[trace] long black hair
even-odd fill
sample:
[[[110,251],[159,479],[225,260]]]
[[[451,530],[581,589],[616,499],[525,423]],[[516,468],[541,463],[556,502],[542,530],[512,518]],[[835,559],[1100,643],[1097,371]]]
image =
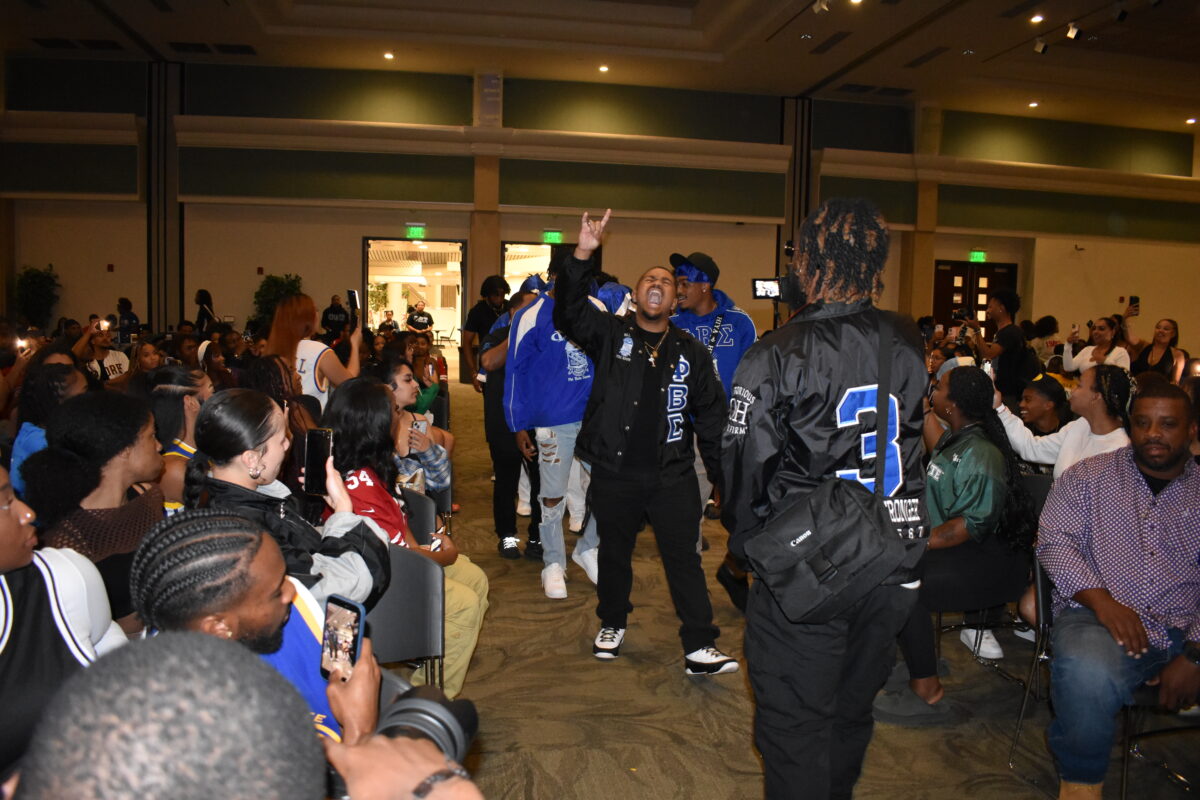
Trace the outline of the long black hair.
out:
[[[115,392],[90,392],[65,400],[51,415],[46,428],[48,447],[28,457],[21,467],[21,474],[26,483],[26,500],[36,513],[42,526],[47,529],[79,507],[79,503],[100,485],[103,468],[118,455],[134,445],[145,426],[152,421],[150,409],[144,401]]]
[[[874,204],[864,199],[831,198],[825,201],[804,221],[801,231],[798,264],[800,275],[813,277],[813,296],[836,301],[849,301],[870,298],[882,290],[881,278],[889,250],[890,233],[882,214]]]
[[[236,514],[210,509],[181,511],[157,523],[144,538],[134,556],[130,571],[130,589],[135,608],[146,625],[162,631],[181,630],[198,617],[227,608],[238,600],[251,585],[250,566],[262,544],[263,532],[260,526]]]
[[[156,437],[162,449],[166,449],[183,430],[185,422],[184,397],[197,395],[206,378],[206,374],[199,370],[193,370],[181,365],[167,365],[154,370],[147,375],[144,384],[155,421]]]
[[[222,467],[246,451],[260,449],[276,431],[275,413],[280,408],[272,399],[263,393],[245,389],[231,389],[217,393],[205,403],[197,419],[195,436],[197,451],[189,462],[185,476],[184,502],[187,508],[198,508],[203,504],[208,472],[214,465]]]
[[[393,493],[397,470],[394,460],[394,443],[392,439],[391,428],[394,401],[389,387],[372,379],[359,377],[341,384],[331,398],[322,418],[322,426],[333,429],[334,443],[333,451],[335,468],[344,476],[350,471],[367,467],[374,471],[388,491]]]
[[[982,369],[970,365],[953,368],[948,374],[948,397],[968,420],[979,424],[986,437],[1000,452],[1004,461],[1007,492],[995,533],[1014,550],[1030,550],[1038,529],[1032,500],[1022,485],[1019,460],[1010,443],[1006,432],[993,406],[995,389],[991,380]]]
[[[48,363],[29,368],[21,388],[18,403],[18,422],[31,424],[45,429],[51,415],[63,401],[71,376],[79,371],[73,366],[55,363]]]

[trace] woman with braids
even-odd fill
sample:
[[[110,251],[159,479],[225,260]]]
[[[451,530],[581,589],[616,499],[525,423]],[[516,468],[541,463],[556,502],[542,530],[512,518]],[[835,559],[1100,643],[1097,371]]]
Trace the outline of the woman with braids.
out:
[[[1094,325],[1091,332],[1091,344],[1081,349],[1078,354],[1074,354],[1074,348],[1082,341],[1077,330],[1071,331],[1063,350],[1063,367],[1068,372],[1081,372],[1091,367],[1102,364],[1112,365],[1127,370],[1131,367],[1129,351],[1125,347],[1122,322],[1118,317],[1101,317]]]
[[[134,601],[147,626],[159,632],[193,631],[238,642],[261,656],[291,682],[308,703],[317,732],[334,740],[356,743],[373,733],[378,710],[378,672],[366,640],[358,666],[348,684],[338,680],[331,692],[319,669],[323,614],[320,606],[300,582],[288,576],[281,549],[263,528],[243,516],[211,509],[185,511],[162,521],[149,533],[133,559],[130,582]],[[359,681],[374,682],[374,691],[354,692]]]
[[[50,547],[73,549],[94,562],[104,579],[113,616],[129,634],[141,629],[128,592],[128,570],[134,552],[150,528],[163,516],[163,495],[155,484],[164,468],[154,430],[154,422],[147,404],[142,399],[111,392],[89,392],[65,401],[51,416],[47,429],[48,447],[26,460],[23,469],[27,485],[26,498],[42,523],[41,542]]]
[[[387,386],[366,378],[355,378],[340,386],[331,399],[322,418],[323,425],[334,430],[334,465],[343,478],[355,512],[369,518],[385,531],[394,545],[410,548],[443,566],[445,577],[445,693],[452,698],[461,691],[488,605],[488,579],[481,569],[458,551],[452,538],[435,532],[432,545],[419,545],[412,539],[403,502],[396,494],[397,466],[394,459],[392,428],[394,410],[392,393]]]
[[[202,371],[188,369],[181,365],[167,365],[145,374],[142,385],[150,404],[155,424],[155,435],[164,459],[164,470],[159,485],[164,495],[164,509],[168,515],[183,509],[184,482],[187,465],[195,453],[195,422],[202,405],[214,392],[211,379]]]
[[[352,503],[330,459],[327,466],[326,501],[334,511],[320,532],[301,514],[295,496],[277,479],[290,443],[282,409],[264,393],[243,389],[231,389],[215,395],[205,403],[196,421],[195,439],[197,451],[188,465],[185,482],[185,505],[189,508],[210,507],[245,516],[271,534],[283,552],[289,574],[301,580],[321,605],[333,592],[371,606],[388,586],[390,571],[386,537],[372,531],[361,518],[352,513]]]
[[[943,701],[944,691],[938,676],[930,608],[980,609],[1012,585],[1018,593],[1027,578],[1036,524],[1031,500],[1020,485],[1020,466],[992,406],[995,389],[989,376],[977,367],[957,367],[942,376],[931,402],[933,411],[951,426],[933,451],[927,472],[926,499],[932,527],[924,559],[918,600],[898,638],[910,678],[906,687],[879,696],[875,702],[875,719],[899,725],[934,724],[950,720],[951,707]],[[987,658],[1000,658],[1003,654],[991,631],[983,631],[978,654]],[[970,628],[962,630],[962,640],[973,649],[979,632]]]
[[[1086,370],[1081,376],[1079,385],[1070,393],[1069,408],[1078,418],[1061,427],[1057,432],[1047,435],[1036,435],[1005,407],[997,407],[997,413],[1012,447],[1020,458],[1032,463],[1052,465],[1055,479],[1075,463],[1086,458],[1126,446],[1130,442],[1125,430],[1131,383],[1128,373],[1123,369],[1110,365],[1097,365]]]

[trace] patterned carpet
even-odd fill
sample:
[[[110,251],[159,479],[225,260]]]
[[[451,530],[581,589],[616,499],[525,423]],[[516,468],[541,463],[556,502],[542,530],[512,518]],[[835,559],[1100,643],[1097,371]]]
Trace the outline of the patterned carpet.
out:
[[[491,519],[491,465],[482,431],[482,403],[468,385],[453,385],[455,500],[463,506],[453,525],[458,546],[486,571],[491,583],[490,607],[463,694],[478,705],[482,730],[466,762],[487,798],[583,798],[726,800],[762,797],[761,765],[752,743],[752,701],[745,671],[712,678],[685,677],[674,614],[652,536],[644,533],[635,554],[634,610],[620,659],[606,663],[592,657],[590,647],[598,625],[593,587],[578,566],[569,563],[567,600],[548,600],[540,590],[540,563],[500,559]],[[914,729],[877,725],[856,798],[969,798],[1013,800],[1046,796],[1007,769],[1007,755],[1021,698],[1021,688],[974,663],[953,633],[942,639],[951,674],[945,681],[948,696],[968,717],[954,727]],[[712,577],[722,557],[725,535],[718,522],[706,522],[706,536],[713,547],[703,555],[723,650],[741,657],[742,617]],[[1018,771],[1054,788],[1054,773],[1042,737],[1049,713],[1044,702],[1034,705],[1017,756]],[[1183,736],[1146,745],[1146,750],[1200,781],[1200,758],[1195,736]],[[1183,796],[1157,768],[1136,761],[1131,771],[1130,798],[1167,798]],[[1033,647],[1003,631],[997,634],[1006,652],[1003,667],[1023,674]],[[1119,797],[1120,762],[1115,748],[1104,797]],[[794,797],[805,798],[804,786],[797,786]]]

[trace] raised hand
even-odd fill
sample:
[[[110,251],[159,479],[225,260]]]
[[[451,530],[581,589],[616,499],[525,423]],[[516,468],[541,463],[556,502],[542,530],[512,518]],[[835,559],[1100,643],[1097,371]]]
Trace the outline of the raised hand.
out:
[[[588,259],[594,251],[600,247],[601,240],[611,216],[611,209],[607,209],[601,221],[594,221],[590,219],[588,212],[584,212],[581,219],[581,227],[577,246],[575,250],[575,258],[582,260]]]

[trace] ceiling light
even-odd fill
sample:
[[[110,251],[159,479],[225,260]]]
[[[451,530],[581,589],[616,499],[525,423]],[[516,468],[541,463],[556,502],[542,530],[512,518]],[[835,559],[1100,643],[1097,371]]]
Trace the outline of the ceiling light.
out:
[[[1040,13],[1031,17],[1030,22],[1036,24],[1043,22],[1044,18]]]
[[[1190,118],[1185,121],[1187,125],[1192,125],[1196,124],[1196,118]]]
[[[426,244],[419,244],[418,247],[420,249],[428,249],[428,245]]]
[[[1080,29],[1075,22],[1069,23],[1068,29],[1066,34],[1067,38],[1074,40],[1078,37],[1080,33]]]
[[[606,65],[601,65],[597,68],[600,72],[605,73],[609,71],[609,67]]]
[[[1028,103],[1028,107],[1031,108],[1036,108],[1040,105],[1037,101],[1033,101]]]
[[[975,51],[972,49],[965,49],[962,51],[962,55],[966,56],[970,56],[975,54]]]
[[[438,277],[442,276],[442,272],[438,271],[433,273],[435,274],[434,275]]]
[[[388,51],[383,54],[384,59],[389,60],[390,60],[394,59],[394,55],[392,52]]]
[[[862,0],[851,0],[849,1],[853,4],[861,4]]]
[[[813,6],[813,11],[818,14],[829,10],[829,0],[814,0]]]
[[[1048,48],[1047,44],[1043,38],[1039,38],[1035,40],[1034,49],[1035,53],[1040,54],[1044,54],[1047,52]]]

